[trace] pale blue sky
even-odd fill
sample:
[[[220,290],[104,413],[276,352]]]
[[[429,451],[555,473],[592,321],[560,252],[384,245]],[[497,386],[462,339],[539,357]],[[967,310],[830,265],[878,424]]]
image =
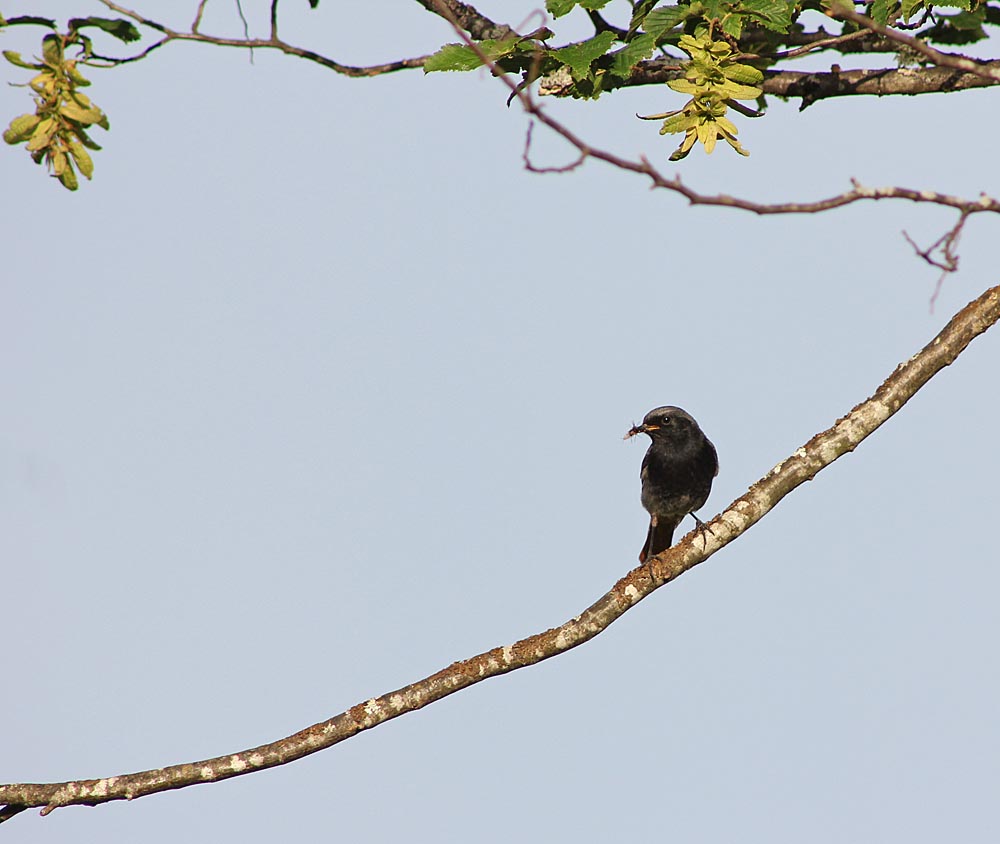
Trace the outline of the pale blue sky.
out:
[[[620,438],[653,405],[680,404],[697,418],[718,448],[722,469],[702,517],[716,513],[777,462],[851,408],[996,278],[995,220],[972,219],[962,242],[962,266],[929,310],[937,275],[914,257],[900,230],[929,243],[953,222],[948,213],[898,202],[861,205],[813,218],[767,218],[696,207],[596,162],[564,176],[529,175],[520,162],[526,121],[498,82],[478,73],[349,80],[290,57],[175,44],[130,68],[92,73],[91,97],[111,118],[93,180],[72,195],[46,179],[20,148],[0,150],[5,269],[0,282],[0,559],[4,560],[0,781],[49,781],[110,775],[229,753],[278,738],[480,651],[558,624],[585,608],[633,565],[646,529],[637,476],[644,446]],[[996,491],[999,333],[984,335],[866,443],[788,498],[752,531],[573,653],[475,687],[289,767],[125,803],[24,814],[3,827],[5,841],[445,841],[920,842],[997,840],[998,727]],[[828,101],[804,111],[774,100],[765,119],[739,122],[749,160],[721,150],[669,165],[674,142],[633,116],[677,106],[668,89],[640,88],[588,103],[549,104],[581,136],[627,155],[644,154],[697,187],[764,199],[812,199],[846,189],[850,178],[965,194],[1000,193],[989,140],[998,127],[993,93]],[[369,63],[429,52],[453,36],[413,2],[380,3],[377,42],[365,2],[323,2],[315,13],[290,3],[283,35],[346,62]],[[2,123],[30,107],[24,89],[0,87]],[[540,162],[571,160],[562,144],[535,131]],[[101,14],[98,4],[67,0],[44,7],[51,15]],[[36,50],[37,33],[7,32],[4,49]],[[219,2],[205,29],[231,27],[232,7]],[[43,3],[5,3],[4,15],[42,11]],[[518,24],[532,6],[502,13],[493,16]]]

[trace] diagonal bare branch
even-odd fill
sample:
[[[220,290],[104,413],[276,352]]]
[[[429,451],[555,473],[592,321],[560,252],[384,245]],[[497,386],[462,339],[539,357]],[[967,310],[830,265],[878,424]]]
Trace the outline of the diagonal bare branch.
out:
[[[1000,286],[995,286],[958,312],[938,335],[918,353],[897,368],[869,398],[792,453],[709,523],[710,530],[692,532],[674,547],[628,573],[592,605],[562,625],[453,664],[420,681],[363,702],[331,718],[278,741],[230,755],[126,775],[58,783],[0,785],[0,821],[31,807],[43,807],[42,814],[67,805],[94,805],[230,778],[281,765],[327,748],[406,713],[414,711],[486,679],[530,666],[588,642],[656,589],[711,557],[754,525],[791,492],[858,445],[899,410],[934,375],[955,360],[973,340],[1000,319]]]

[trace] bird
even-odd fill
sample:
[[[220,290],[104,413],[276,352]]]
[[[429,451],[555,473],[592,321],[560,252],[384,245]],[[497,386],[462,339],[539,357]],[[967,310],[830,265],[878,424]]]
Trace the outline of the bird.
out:
[[[649,435],[651,443],[643,459],[640,472],[642,505],[651,515],[646,541],[639,555],[640,563],[672,546],[674,531],[687,514],[693,516],[699,525],[703,524],[694,512],[704,505],[709,496],[713,480],[718,474],[719,465],[716,449],[692,416],[678,406],[662,406],[649,411],[640,425],[634,425],[625,435],[626,440],[640,433]]]

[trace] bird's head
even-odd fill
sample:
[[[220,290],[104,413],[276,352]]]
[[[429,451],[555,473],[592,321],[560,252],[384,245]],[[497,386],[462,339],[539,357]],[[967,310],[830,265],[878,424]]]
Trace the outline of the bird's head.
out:
[[[641,424],[633,426],[625,435],[625,440],[641,433],[649,435],[653,441],[664,440],[683,440],[698,429],[697,423],[689,414],[680,408],[673,406],[666,406],[653,409],[646,414]]]

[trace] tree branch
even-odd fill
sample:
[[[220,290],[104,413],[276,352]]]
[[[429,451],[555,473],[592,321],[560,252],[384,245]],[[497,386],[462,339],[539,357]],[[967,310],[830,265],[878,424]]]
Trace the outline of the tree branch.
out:
[[[459,0],[416,0],[417,3],[432,13],[441,17],[457,26],[475,40],[502,39],[518,35],[514,29],[505,24],[498,24],[479,12],[472,6]],[[444,8],[444,12],[440,10],[439,5]]]
[[[761,86],[766,94],[789,98],[802,98],[805,107],[820,99],[843,96],[866,95],[882,96],[948,92],[995,85],[996,81],[979,74],[973,74],[947,67],[900,68],[833,70],[826,72],[782,71],[771,70],[765,71],[765,80]],[[679,76],[675,60],[657,59],[644,61],[637,65],[625,83],[626,87],[664,83]],[[1000,73],[1000,61],[980,67]]]
[[[332,746],[387,721],[416,710],[484,680],[538,663],[588,642],[652,592],[712,556],[759,521],[787,495],[843,455],[850,452],[893,415],[940,370],[952,363],[973,340],[1000,319],[1000,288],[989,289],[956,314],[934,340],[906,362],[898,366],[869,399],[795,451],[710,522],[705,531],[692,531],[678,544],[627,574],[589,608],[560,626],[458,662],[418,682],[361,703],[332,718],[277,741],[234,754],[137,773],[98,779],[42,784],[0,784],[0,821],[31,807],[43,807],[43,815],[63,806],[100,804],[235,777],[287,763]]]
[[[355,66],[345,65],[311,50],[294,46],[277,38],[277,4],[273,3],[271,10],[271,36],[267,38],[232,38],[208,35],[198,31],[203,4],[199,5],[195,24],[189,33],[175,30],[110,0],[97,0],[109,9],[125,16],[142,25],[161,32],[164,37],[135,56],[123,58],[110,57],[94,54],[94,58],[118,64],[124,64],[142,59],[158,48],[172,41],[189,41],[248,49],[276,49],[283,53],[314,62],[348,77],[370,77],[405,69],[422,67],[427,57],[423,56],[370,66]]]
[[[901,32],[893,28],[880,25],[870,18],[857,12],[851,7],[839,3],[828,13],[833,17],[848,21],[909,48],[939,67],[949,67],[979,76],[994,83],[1000,82],[1000,71],[988,63],[978,62],[963,56],[939,51],[919,39]]]

